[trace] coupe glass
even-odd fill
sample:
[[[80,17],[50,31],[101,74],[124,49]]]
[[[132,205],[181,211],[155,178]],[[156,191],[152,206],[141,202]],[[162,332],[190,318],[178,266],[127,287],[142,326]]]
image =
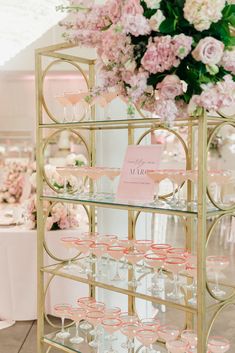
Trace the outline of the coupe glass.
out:
[[[115,194],[114,189],[114,182],[115,178],[119,176],[121,171],[119,168],[105,168],[104,171],[104,175],[109,179],[111,184],[111,188],[109,189],[111,189],[109,197],[113,198]]]
[[[186,171],[176,171],[170,175],[171,179],[177,186],[178,194],[178,198],[175,205],[173,206],[180,208],[184,207],[186,202],[181,199],[181,187],[184,181],[185,182],[187,180],[187,176]]]
[[[117,353],[116,349],[115,351],[112,343],[114,339],[114,333],[119,330],[122,323],[120,319],[114,318],[105,318],[107,319],[103,319],[101,323],[107,333],[110,335],[109,340],[109,347],[107,351],[104,352],[109,353]]]
[[[97,232],[85,232],[81,233],[81,234],[80,238],[86,240],[93,240],[91,241],[96,242],[99,235],[99,233]],[[92,253],[90,250],[87,260],[90,263],[95,263],[96,261],[95,257],[94,259]]]
[[[160,326],[159,330],[158,328],[158,333],[159,337],[167,343],[168,342],[175,341],[179,335],[180,331],[178,327],[177,326],[169,325],[162,325],[164,326]]]
[[[229,258],[224,256],[207,256],[206,261],[207,269],[214,271],[215,280],[215,284],[213,289],[212,287],[212,292],[215,296],[219,297],[223,297],[226,293],[226,292],[222,290],[219,286],[219,276],[221,272],[229,266]]]
[[[104,170],[101,168],[93,167],[87,168],[87,172],[86,170],[87,175],[93,182],[96,190],[94,190],[93,194],[90,196],[93,197],[94,199],[98,199],[99,197],[99,187],[98,182],[100,178],[104,175]]]
[[[97,241],[100,242],[105,243],[109,246],[114,245],[116,245],[118,240],[118,236],[114,235],[105,234],[103,235],[98,236]],[[103,263],[105,266],[109,266],[109,260],[110,258],[107,252],[103,258]]]
[[[189,286],[187,286],[187,290],[188,289],[192,290],[192,298],[188,299],[188,303],[192,305],[196,305],[197,303],[197,265],[193,264],[187,263],[186,268],[187,273],[191,276],[192,276],[193,280],[192,284]]]
[[[79,306],[85,310],[87,311],[88,309],[88,305],[96,302],[95,298],[89,297],[82,297],[77,300],[78,307]],[[81,329],[85,331],[87,331],[91,330],[92,327],[86,319],[80,326]]]
[[[134,344],[133,341],[136,335],[137,330],[141,327],[140,326],[138,322],[131,322],[129,323],[122,323],[121,327],[120,328],[121,333],[127,337],[127,341],[120,346],[123,348],[125,348],[129,350],[133,348]]]
[[[178,339],[180,340],[171,341],[167,342],[166,345],[167,348],[169,353],[187,353],[189,348],[187,343],[185,341]]]
[[[115,92],[104,92],[104,93],[96,98],[96,103],[97,103],[103,108],[104,112],[103,120],[109,120],[112,118],[109,115],[109,105],[113,99],[115,99],[117,97],[117,93]]]
[[[95,243],[93,243],[90,247],[91,250],[94,256],[95,254],[96,258],[96,263],[97,271],[96,275],[98,276],[102,276],[102,274],[101,261],[99,261],[102,257],[102,256],[106,254],[108,246],[108,244],[99,242]]]
[[[62,326],[61,327],[61,331],[56,334],[56,337],[59,338],[64,339],[69,337],[70,335],[70,333],[66,331],[65,332],[64,326],[64,322],[66,317],[69,317],[69,311],[72,309],[71,305],[67,304],[58,304],[54,306],[54,311],[56,316],[61,317]]]
[[[165,262],[167,258],[165,254],[163,253],[151,253],[145,255],[145,260],[148,265],[154,269],[155,274],[152,280],[152,285],[150,289],[148,289],[152,292],[153,291],[162,291],[164,288],[159,284],[158,277],[159,270],[161,269]]]
[[[167,296],[171,298],[171,299],[178,300],[184,297],[184,296],[179,290],[178,280],[178,276],[179,272],[186,268],[186,260],[183,256],[173,257],[174,256],[167,258],[164,265],[167,270],[173,273],[174,284],[174,288],[172,292],[167,294]]]
[[[226,338],[218,336],[211,336],[213,337],[209,337],[208,344],[207,346],[209,351],[207,352],[210,353],[223,353],[227,352],[230,348],[230,342]]]
[[[130,324],[134,323],[139,325],[139,319],[137,315],[133,314],[131,315],[127,312],[122,312],[119,316],[122,322],[122,324]],[[127,336],[127,341],[121,345],[124,349],[134,348],[134,344]]]
[[[104,317],[104,313],[101,311],[95,311],[93,310],[89,311],[88,309],[86,316],[88,322],[93,325],[95,329],[94,334],[95,332],[94,340],[90,342],[89,341],[89,346],[96,348],[98,348],[99,344],[99,340],[100,334],[101,331],[97,329],[101,322]]]
[[[134,246],[136,250],[140,252],[147,253],[150,248],[150,247],[153,243],[152,240],[137,240],[134,242]],[[148,273],[149,271],[145,266],[145,259],[144,257],[142,265],[137,271],[137,273]]]
[[[137,263],[143,259],[145,254],[141,252],[134,250],[129,249],[124,251],[124,254],[127,260],[132,266],[132,278],[129,282],[128,280],[128,285],[134,288],[136,288],[139,284],[140,282],[137,280],[136,275],[135,267]]]
[[[153,349],[151,347],[156,341],[158,337],[158,333],[156,330],[149,328],[141,328],[136,331],[136,338],[146,347],[145,352],[145,353],[149,353],[153,352]]]
[[[77,265],[72,263],[72,258],[73,250],[75,247],[75,245],[78,240],[78,238],[74,237],[61,237],[60,240],[61,242],[64,246],[67,249],[69,258],[68,263],[64,266],[63,267],[64,270],[71,271],[69,270],[77,269],[78,266]]]
[[[163,201],[159,199],[159,185],[161,181],[167,178],[167,173],[163,171],[149,171],[148,173],[147,171],[147,176],[151,179],[152,179],[155,185],[156,190],[156,194],[154,204],[154,206],[158,207],[162,207],[166,206],[166,203]]]
[[[56,170],[61,177],[62,177],[63,183],[63,196],[67,196],[68,194],[68,180],[70,176],[71,178],[71,173],[69,169],[64,167],[57,167]]]
[[[84,341],[84,339],[83,338],[79,336],[79,323],[80,321],[85,319],[86,317],[86,310],[85,310],[81,308],[71,308],[69,311],[69,317],[75,322],[76,332],[75,336],[70,339],[70,342],[76,344],[78,344]]]
[[[78,104],[83,100],[85,93],[79,92],[65,92],[65,94],[64,94],[66,98],[70,103],[72,106],[72,122],[75,121],[76,121],[77,115],[78,113],[76,107],[77,109],[77,104]]]
[[[126,250],[132,248],[133,246],[133,242],[135,241],[128,239],[118,239],[118,245],[125,247]],[[122,269],[128,269],[129,267],[128,262],[125,256],[124,259],[124,260],[121,267],[119,268]]]
[[[108,246],[107,251],[107,252],[110,256],[116,260],[116,272],[113,278],[111,279],[114,281],[120,281],[123,279],[120,277],[119,270],[119,260],[123,257],[125,249],[125,247],[117,245],[115,246]]]
[[[168,256],[175,256],[173,257],[177,256],[184,257],[186,259],[188,259],[189,255],[190,255],[187,249],[183,248],[175,248],[173,247],[167,251]]]
[[[192,353],[197,353],[197,344],[198,340],[197,333],[195,331],[191,330],[184,330],[181,334],[181,339],[186,342],[189,346],[189,352]]]
[[[68,116],[67,112],[67,108],[70,104],[70,102],[65,95],[58,95],[60,96],[55,96],[56,100],[63,106],[63,119],[62,123],[63,123],[67,122]]]
[[[165,254],[167,256],[169,250],[173,248],[172,247],[170,244],[152,244],[150,248],[152,251],[153,252],[158,254],[161,253]],[[162,266],[159,271],[158,276],[160,279],[164,279],[168,277],[167,276],[163,274],[163,270],[164,266]]]
[[[159,329],[160,325],[160,321],[153,318],[145,318],[140,320],[140,324],[143,328],[147,328],[152,329],[156,331]]]
[[[105,308],[105,304],[102,302],[96,301],[93,303],[91,303],[87,305],[87,310],[89,311],[93,310],[91,311],[102,311],[104,314]],[[100,334],[102,334],[102,330],[100,333],[100,331],[96,326],[96,328],[90,331],[89,334],[92,335],[96,335],[97,332],[98,336]]]
[[[94,241],[84,239],[86,240],[78,240],[75,242],[75,246],[78,250],[80,252],[85,256],[88,256],[88,258],[91,254],[90,247],[93,243],[94,245]],[[79,272],[79,273],[84,274],[90,274],[92,271],[90,267],[90,266],[87,268],[82,268]]]

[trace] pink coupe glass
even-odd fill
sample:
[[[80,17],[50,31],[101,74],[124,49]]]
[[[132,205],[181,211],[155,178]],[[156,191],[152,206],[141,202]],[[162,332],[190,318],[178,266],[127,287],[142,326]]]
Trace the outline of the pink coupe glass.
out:
[[[196,305],[197,303],[197,265],[192,263],[193,264],[187,263],[186,268],[187,273],[191,276],[192,276],[193,280],[192,284],[189,286],[187,286],[187,290],[188,289],[192,290],[192,298],[188,299],[188,303],[192,305]]]
[[[166,255],[167,255],[169,250],[173,248],[172,247],[170,244],[163,243],[165,244],[152,244],[151,247],[152,252],[157,253],[162,253]],[[160,269],[158,276],[160,279],[164,279],[167,278],[167,275],[164,275],[163,272],[164,267],[163,265]]]
[[[82,308],[87,311],[88,311],[88,305],[96,302],[95,298],[91,297],[82,297],[77,300],[77,302],[78,306]],[[86,319],[80,326],[81,329],[85,331],[87,331],[91,329],[92,327],[88,322]]]
[[[68,263],[62,268],[69,271],[77,268],[77,265],[72,263],[72,259],[73,249],[75,248],[75,244],[78,239],[79,238],[73,237],[64,237],[60,238],[61,243],[63,244],[66,249],[67,249],[69,258]]]
[[[163,266],[165,262],[167,257],[163,254],[165,253],[151,253],[145,255],[145,260],[148,265],[154,269],[155,275],[152,280],[152,285],[150,289],[148,289],[152,292],[153,291],[162,291],[163,289],[163,288],[158,280],[158,275],[159,271]]]
[[[83,102],[82,102],[85,93],[79,92],[65,92],[65,94],[64,94],[66,98],[70,103],[72,106],[72,122],[75,121],[81,120],[82,117],[79,118],[81,119],[78,119],[77,103],[78,105],[81,101],[83,104],[83,118],[85,115],[85,107]]]
[[[93,341],[89,342],[89,346],[90,346],[94,348],[98,348],[99,344],[99,338],[100,336],[99,332],[101,332],[97,330],[97,328],[101,323],[101,322],[104,317],[104,313],[102,311],[98,311],[90,310],[92,311],[88,311],[86,315],[87,321],[96,328],[95,332],[95,336]]]
[[[158,330],[158,334],[160,338],[166,342],[175,341],[179,335],[180,331],[178,327],[171,325],[162,325],[164,326],[160,326],[160,328]]]
[[[178,276],[179,272],[186,268],[186,261],[185,257],[181,256],[173,257],[174,256],[167,258],[165,262],[165,266],[167,270],[173,273],[174,283],[174,288],[172,292],[167,294],[167,296],[175,300],[178,300],[184,297],[184,296],[179,290],[178,280]]]
[[[124,254],[127,260],[132,266],[132,278],[129,282],[128,280],[128,285],[134,288],[135,288],[140,284],[139,280],[137,280],[136,276],[136,272],[135,267],[137,263],[143,259],[145,254],[141,252],[134,250],[129,249],[124,251]]]
[[[97,271],[96,275],[98,276],[102,276],[102,263],[103,262],[99,261],[106,252],[108,247],[108,244],[99,242],[95,243],[93,243],[90,247],[93,254],[94,255],[96,256],[96,263]]]
[[[67,121],[68,116],[67,112],[67,108],[70,104],[70,102],[65,95],[61,95],[59,96],[55,96],[56,100],[63,106],[63,119],[62,123],[68,122]]]
[[[215,296],[219,297],[223,297],[226,293],[226,292],[222,290],[219,286],[219,274],[229,266],[229,258],[224,256],[207,256],[206,261],[206,265],[208,270],[214,271],[215,279],[215,284],[213,288],[212,287],[212,292]]]
[[[208,352],[206,353],[223,353],[227,352],[230,348],[230,342],[226,338],[218,336],[214,336],[209,338],[207,348],[208,346]]]
[[[122,323],[120,319],[114,318],[108,318],[102,320],[102,325],[107,333],[110,335],[109,340],[109,347],[106,353],[115,353],[118,351],[114,350],[112,343],[115,339],[114,338],[114,333],[118,331],[119,330]]]
[[[115,178],[119,176],[121,172],[122,171],[118,168],[105,168],[104,170],[104,174],[109,180],[111,184],[110,193],[109,192],[109,197],[114,198],[115,194],[114,189],[114,184]]]
[[[75,336],[70,339],[70,342],[74,344],[79,344],[85,340],[83,338],[79,336],[79,323],[80,321],[85,319],[86,317],[86,312],[84,309],[80,308],[71,308],[69,311],[69,317],[75,322],[76,332]]]
[[[54,306],[54,309],[55,315],[61,318],[62,325],[61,327],[61,331],[56,334],[56,337],[62,339],[64,339],[70,336],[70,334],[67,330],[66,332],[64,326],[65,318],[69,318],[69,312],[72,308],[71,305],[67,304],[58,304]]]
[[[167,342],[166,345],[167,348],[169,353],[187,353],[188,351],[189,346],[188,345],[185,341],[178,339],[180,340],[171,341]]]
[[[136,335],[137,330],[141,327],[140,326],[138,322],[132,322],[128,323],[122,323],[120,330],[122,334],[126,336],[127,337],[127,341],[121,345],[123,349],[124,348],[127,348],[128,350],[132,348],[133,348],[133,341]]]
[[[158,333],[156,330],[149,328],[141,328],[136,331],[136,337],[146,348],[145,353],[150,353],[153,351],[151,347],[156,341],[158,337]]]
[[[152,240],[137,240],[134,242],[134,246],[136,250],[140,252],[147,253],[150,248],[150,247],[153,243]],[[144,257],[142,266],[137,270],[137,273],[148,273],[149,271],[145,266],[145,259]]]
[[[124,253],[125,247],[117,245],[115,246],[110,246],[107,248],[107,252],[110,256],[116,260],[116,272],[113,278],[111,279],[114,281],[120,281],[123,279],[120,277],[119,270],[119,260],[123,257]]]
[[[186,342],[189,346],[189,352],[192,353],[197,353],[197,344],[198,340],[197,333],[195,331],[191,330],[184,330],[181,334],[181,339]]]
[[[90,240],[77,240],[74,245],[78,250],[80,252],[85,256],[88,255],[88,258],[91,254],[90,247],[93,243],[94,245],[94,241]],[[79,273],[84,274],[90,274],[92,271],[90,267],[90,266],[83,268],[79,271]],[[89,264],[89,262],[87,263]]]
[[[160,182],[167,178],[167,173],[163,171],[157,170],[159,171],[151,171],[147,172],[147,176],[151,179],[152,179],[155,185],[156,189],[156,194],[154,204],[154,206],[158,207],[162,207],[166,206],[166,202],[163,201],[159,199],[159,186]]]

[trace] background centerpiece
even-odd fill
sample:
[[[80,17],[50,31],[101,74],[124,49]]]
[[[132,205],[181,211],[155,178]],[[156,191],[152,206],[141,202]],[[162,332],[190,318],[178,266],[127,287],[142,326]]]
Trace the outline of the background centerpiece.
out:
[[[166,121],[171,122],[181,114],[187,104],[189,114],[202,114],[202,109],[217,111],[224,107],[232,105],[235,99],[235,85],[234,81],[235,65],[235,57],[233,29],[235,25],[235,7],[234,0],[147,0],[143,1],[135,0],[108,0],[102,5],[98,5],[93,1],[72,0],[68,6],[60,6],[59,9],[63,11],[75,12],[74,20],[62,23],[66,28],[65,38],[78,44],[97,48],[99,76],[101,84],[101,90],[114,89],[142,109],[152,112]]]

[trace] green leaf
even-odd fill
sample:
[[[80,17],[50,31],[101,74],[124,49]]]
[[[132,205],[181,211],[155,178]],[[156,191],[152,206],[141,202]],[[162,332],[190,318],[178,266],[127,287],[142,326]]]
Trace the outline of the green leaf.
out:
[[[231,37],[227,37],[224,41],[224,43],[226,47],[235,46],[235,37],[233,36],[234,37],[229,36]]]
[[[232,15],[227,18],[229,19],[227,19],[230,24],[234,27],[235,27],[235,13],[232,14]]]
[[[225,6],[222,12],[223,16],[224,21],[225,20],[231,16],[231,15],[235,13],[235,5],[232,4],[230,5]]]
[[[162,22],[159,28],[160,32],[166,34],[170,34],[174,32],[176,28],[176,22],[174,18],[168,18]]]

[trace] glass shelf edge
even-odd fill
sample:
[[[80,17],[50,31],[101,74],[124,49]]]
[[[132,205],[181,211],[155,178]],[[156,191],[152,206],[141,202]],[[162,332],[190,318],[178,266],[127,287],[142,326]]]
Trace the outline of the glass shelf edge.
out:
[[[75,353],[73,352],[82,353],[87,353],[85,352],[81,352],[77,350],[74,350],[70,349],[67,347],[61,344],[54,342],[56,341],[51,340],[44,336],[42,339],[42,342],[46,344],[61,350],[62,351],[69,353]]]
[[[69,274],[64,273],[47,267],[45,267],[40,270],[43,272],[48,273],[64,278],[70,279],[81,283],[93,285],[97,287],[118,293],[129,296],[157,303],[157,304],[164,305],[183,311],[190,312],[188,313],[196,314],[197,312],[197,308],[193,308],[193,307],[165,300],[145,294],[138,293],[134,293],[133,291],[117,287],[111,285],[96,281],[83,278],[75,275]]]

